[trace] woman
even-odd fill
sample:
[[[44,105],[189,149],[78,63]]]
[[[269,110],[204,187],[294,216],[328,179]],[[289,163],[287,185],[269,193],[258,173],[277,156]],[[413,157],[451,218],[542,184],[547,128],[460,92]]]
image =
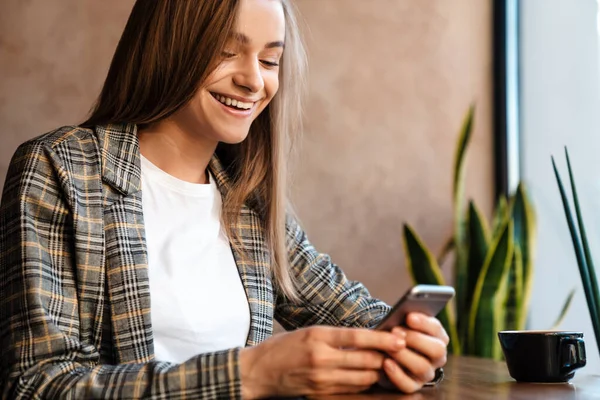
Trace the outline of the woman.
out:
[[[390,310],[359,283],[348,281],[340,269],[312,247],[294,218],[286,212],[285,163],[288,139],[298,128],[305,59],[294,17],[288,0],[137,0],[115,54],[100,97],[89,119],[79,126],[61,128],[21,145],[11,162],[3,194],[0,215],[0,284],[1,384],[3,398],[244,398],[363,391],[378,381],[382,370],[398,389],[409,393],[420,389],[445,362],[448,337],[437,320],[416,313],[408,318],[409,329],[390,333],[364,329],[374,326]],[[271,336],[274,317],[290,332]]]

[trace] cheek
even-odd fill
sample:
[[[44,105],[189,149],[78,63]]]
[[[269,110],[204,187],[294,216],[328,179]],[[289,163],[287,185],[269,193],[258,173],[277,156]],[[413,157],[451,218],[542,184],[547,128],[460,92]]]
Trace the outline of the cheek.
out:
[[[277,92],[279,88],[279,77],[277,73],[274,73],[264,77],[265,92],[266,91],[269,101],[274,97]]]
[[[190,117],[196,118],[200,118],[202,111],[204,107],[204,102],[202,98],[202,94],[197,92],[190,101],[184,108],[184,113]]]
[[[223,60],[212,70],[206,78],[202,86],[202,87],[206,88],[217,82],[227,75],[230,62],[226,60]]]

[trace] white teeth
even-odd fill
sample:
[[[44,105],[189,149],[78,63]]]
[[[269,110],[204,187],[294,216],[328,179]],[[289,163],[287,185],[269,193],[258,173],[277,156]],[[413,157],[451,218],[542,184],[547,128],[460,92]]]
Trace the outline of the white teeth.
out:
[[[215,94],[215,98],[222,103],[228,106],[232,106],[237,108],[246,110],[252,108],[253,104],[253,103],[249,102],[247,103],[226,97],[222,95]]]

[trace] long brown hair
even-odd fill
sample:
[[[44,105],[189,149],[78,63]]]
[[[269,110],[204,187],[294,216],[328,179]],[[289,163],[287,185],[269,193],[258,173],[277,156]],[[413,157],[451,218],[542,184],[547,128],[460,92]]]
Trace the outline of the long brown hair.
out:
[[[102,91],[88,119],[80,125],[87,127],[115,123],[130,123],[143,126],[164,120],[186,105],[219,62],[221,53],[234,26],[240,0],[137,0],[133,8],[112,60]],[[266,240],[271,251],[271,263],[276,285],[289,300],[296,301],[298,296],[294,277],[290,270],[287,256],[285,223],[287,206],[286,161],[290,148],[290,140],[300,131],[301,125],[303,92],[305,88],[306,57],[294,11],[288,0],[282,0],[286,22],[285,46],[279,69],[280,89],[271,102],[252,124],[247,138],[239,144],[232,145],[220,143],[216,153],[230,175],[231,187],[223,196],[223,224],[234,248],[244,253],[238,232],[232,230],[244,204],[250,204],[260,215]]]

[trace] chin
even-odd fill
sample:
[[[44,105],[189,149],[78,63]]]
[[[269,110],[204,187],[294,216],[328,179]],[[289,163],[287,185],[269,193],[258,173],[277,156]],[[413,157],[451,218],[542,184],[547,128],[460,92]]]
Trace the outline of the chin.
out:
[[[233,133],[235,132],[224,133],[226,134],[219,135],[219,142],[225,143],[228,144],[238,144],[242,142],[247,138],[248,134],[247,130],[246,132],[241,133],[239,132]]]

